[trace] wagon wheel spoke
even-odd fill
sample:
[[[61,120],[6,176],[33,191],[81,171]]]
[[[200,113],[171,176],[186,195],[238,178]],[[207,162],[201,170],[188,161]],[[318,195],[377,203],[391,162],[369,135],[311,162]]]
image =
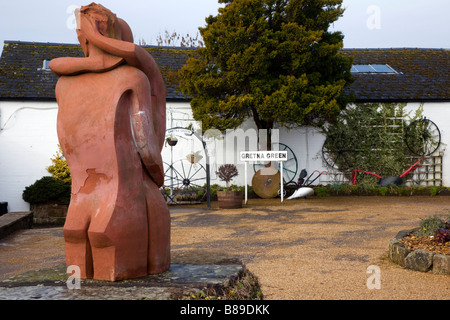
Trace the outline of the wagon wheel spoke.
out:
[[[203,196],[201,200],[206,196],[206,170],[201,164],[197,163],[194,164],[184,159],[176,161],[171,165],[167,168],[165,172],[165,188],[170,188],[173,190],[174,194],[173,198],[177,198],[178,195],[185,193],[188,191],[192,191],[196,192],[201,191],[203,192]]]
[[[417,155],[422,156],[429,156],[433,154],[439,148],[441,141],[441,136],[440,131],[436,124],[430,120],[424,118],[424,119],[415,120],[407,127],[405,135],[405,141],[408,148],[411,152]]]
[[[272,143],[272,150],[287,151],[287,160],[283,164],[283,178],[284,184],[294,181],[297,175],[298,169],[298,162],[297,158],[295,154],[291,148],[285,144],[281,143]],[[263,163],[254,163],[253,166],[255,174],[259,170],[263,168],[266,165]],[[281,165],[278,165],[279,170]]]

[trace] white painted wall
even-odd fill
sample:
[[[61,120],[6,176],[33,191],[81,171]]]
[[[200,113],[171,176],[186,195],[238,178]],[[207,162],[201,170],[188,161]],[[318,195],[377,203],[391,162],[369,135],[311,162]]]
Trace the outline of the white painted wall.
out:
[[[279,128],[279,142],[289,147],[297,157],[297,168],[290,167],[291,170],[297,172],[294,181],[297,181],[299,173],[303,169],[307,169],[308,175],[317,170],[320,172],[325,171],[329,171],[329,173],[323,174],[314,184],[324,184],[337,179],[342,179],[342,176],[338,175],[329,170],[324,163],[322,157],[322,148],[325,138],[317,128],[309,127],[301,127],[293,129]],[[242,126],[234,135],[236,142],[231,139],[208,141],[207,145],[211,154],[211,183],[224,184],[218,180],[214,173],[221,164],[228,163],[236,163],[239,170],[240,176],[234,179],[233,183],[240,185],[245,184],[244,173],[244,165],[238,161],[239,151],[246,150],[257,150],[257,145],[254,140],[248,137],[256,135],[256,127],[252,120],[248,120]],[[423,115],[436,123],[441,133],[441,144],[439,151],[444,153],[443,164],[443,185],[450,185],[450,154],[446,150],[446,145],[450,140],[450,107],[450,103],[425,103],[424,108]],[[193,119],[189,104],[185,103],[180,103],[176,104],[168,104],[168,109],[173,110],[174,115],[181,111],[184,115],[184,121],[174,122],[174,126],[187,126],[190,122],[195,123]],[[185,154],[190,152],[185,145],[181,144],[173,149],[174,160],[183,158]],[[419,107],[421,103],[409,103],[406,109],[411,112],[411,116]],[[163,158],[169,163],[170,157],[168,155],[167,150],[163,150]],[[248,168],[250,174],[255,173],[251,164]],[[201,149],[201,145],[195,145],[194,151]],[[247,183],[251,185],[251,175],[249,175]],[[245,136],[249,141],[246,145]],[[201,124],[197,124],[196,127],[200,128]],[[180,116],[174,116],[180,119]],[[168,121],[168,129],[170,124]],[[190,144],[185,141],[185,144]]]
[[[56,130],[57,106],[56,102],[12,102],[0,101],[0,202],[7,201],[9,212],[29,210],[29,204],[22,200],[22,193],[25,187],[32,184],[37,180],[46,175],[50,175],[46,169],[51,163],[50,159],[57,151],[58,140]],[[236,185],[244,185],[244,164],[239,162],[239,152],[245,150],[257,150],[256,128],[252,120],[247,120],[240,129],[228,135],[223,139],[206,139],[211,161],[211,184],[223,184],[217,177],[215,173],[219,165],[226,163],[233,163],[237,164],[240,175],[232,181]],[[302,127],[295,129],[279,129],[279,141],[292,149],[297,158],[297,168],[290,167],[291,171],[296,169],[295,182],[301,170],[306,169],[310,174],[315,170],[323,171],[328,169],[323,164],[321,151],[324,140],[324,136],[319,133],[317,129],[309,127]],[[187,154],[204,149],[201,143],[196,137],[180,134],[178,145],[172,148],[165,146],[162,152],[163,159],[167,164],[171,164],[171,157],[176,165],[182,162],[186,165],[185,158]],[[424,115],[436,123],[440,129],[443,143],[441,151],[445,151],[446,143],[450,142],[450,103],[427,103],[424,107]],[[189,103],[167,102],[167,128],[176,127],[187,127],[191,122],[195,129],[201,129],[201,124],[194,121]],[[444,152],[443,180],[445,186],[450,184],[450,155]],[[419,107],[420,103],[409,103],[407,109],[413,112]],[[251,186],[251,181],[254,170],[250,164],[248,168],[249,175],[247,183]],[[324,174],[316,183],[326,183],[330,178]],[[194,170],[206,165],[204,157],[197,166],[193,166]],[[204,181],[198,183],[204,185]]]
[[[45,175],[51,175],[45,170],[51,163],[50,159],[58,150],[58,142],[56,128],[57,105],[53,102],[8,102],[0,101],[0,202],[8,202],[8,211],[29,211],[29,204],[22,200],[22,193],[25,187],[30,185]]]

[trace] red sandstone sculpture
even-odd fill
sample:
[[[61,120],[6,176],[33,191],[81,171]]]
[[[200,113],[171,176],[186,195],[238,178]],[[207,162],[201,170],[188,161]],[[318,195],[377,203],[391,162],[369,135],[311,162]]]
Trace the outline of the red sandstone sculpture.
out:
[[[67,265],[78,265],[81,270],[81,277],[112,281],[133,278],[166,271],[170,265],[170,214],[166,203],[159,190],[164,178],[161,154],[165,136],[166,92],[164,82],[156,62],[146,50],[134,44],[132,33],[128,25],[109,10],[98,4],[93,3],[76,12],[79,25],[76,32],[86,58],[63,57],[52,60],[49,67],[60,77],[56,87],[56,96],[59,107],[57,125],[58,137],[72,176],[72,195],[64,229]]]

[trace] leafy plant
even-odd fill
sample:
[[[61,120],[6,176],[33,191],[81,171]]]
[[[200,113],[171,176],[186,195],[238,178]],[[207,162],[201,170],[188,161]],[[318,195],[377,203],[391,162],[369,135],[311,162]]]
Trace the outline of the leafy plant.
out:
[[[217,199],[217,191],[219,191],[219,187],[220,188],[218,184],[214,184],[210,185],[210,196],[212,200]],[[206,185],[205,183],[205,187],[206,189]]]
[[[441,190],[441,188],[439,187],[431,187],[430,190],[430,195],[433,196],[437,196]]]
[[[440,229],[445,227],[445,223],[439,216],[435,215],[434,216],[423,219],[422,220],[420,224],[420,228],[418,231],[418,235],[419,237],[428,236],[434,236],[435,232]]]
[[[450,214],[448,218],[446,221],[442,220],[441,221],[440,227],[434,233],[434,240],[437,242],[441,243],[445,243],[450,242]]]
[[[225,182],[226,182],[227,189],[230,189],[230,184],[231,180],[235,177],[238,176],[238,171],[235,165],[233,164],[224,164],[219,167],[217,172],[215,173],[218,175],[219,179]]]
[[[328,190],[326,186],[319,186],[315,188],[315,192],[318,197],[324,197],[329,195],[328,192]]]
[[[325,158],[329,159],[332,165],[347,173],[347,178],[351,179],[351,169],[357,169],[372,172],[385,177],[398,176],[411,166],[410,161],[411,153],[404,141],[404,133],[405,121],[412,121],[421,117],[421,107],[411,118],[405,110],[406,104],[397,104],[387,103],[385,104],[357,104],[341,112],[335,121],[323,130],[326,137],[324,145]],[[374,185],[378,183],[378,178],[367,174],[359,174],[357,183],[367,185]]]
[[[58,180],[50,176],[46,176],[36,181],[34,184],[26,187],[22,195],[23,200],[31,204],[35,204],[53,202],[64,204],[68,204],[70,200],[71,192],[71,184],[69,183]]]
[[[388,188],[386,187],[379,187],[379,188],[378,190],[381,196],[386,196],[386,195],[388,192]]]
[[[168,143],[170,145],[172,146],[176,145],[177,141],[178,143],[178,139],[175,135],[171,134],[170,136],[166,137],[165,141],[165,145],[166,147]]]
[[[441,229],[436,230],[434,234],[434,240],[440,243],[445,243],[450,241],[450,229],[439,228]]]
[[[62,150],[60,145],[58,145],[59,151],[55,154],[51,160],[53,164],[51,166],[47,167],[47,171],[52,174],[53,177],[57,180],[61,181],[65,183],[71,183],[71,177],[68,165],[63,155]]]

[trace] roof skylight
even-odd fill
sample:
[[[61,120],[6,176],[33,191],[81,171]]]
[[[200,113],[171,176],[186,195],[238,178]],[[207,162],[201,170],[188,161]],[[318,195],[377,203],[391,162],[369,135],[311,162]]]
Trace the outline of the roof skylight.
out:
[[[38,71],[51,71],[49,67],[50,60],[43,60],[42,67],[43,68],[38,68]]]
[[[368,64],[362,65],[364,64],[359,64],[357,65],[353,65],[351,69],[352,74],[353,73],[375,73],[394,74],[398,74],[398,72],[388,65],[386,64]]]

